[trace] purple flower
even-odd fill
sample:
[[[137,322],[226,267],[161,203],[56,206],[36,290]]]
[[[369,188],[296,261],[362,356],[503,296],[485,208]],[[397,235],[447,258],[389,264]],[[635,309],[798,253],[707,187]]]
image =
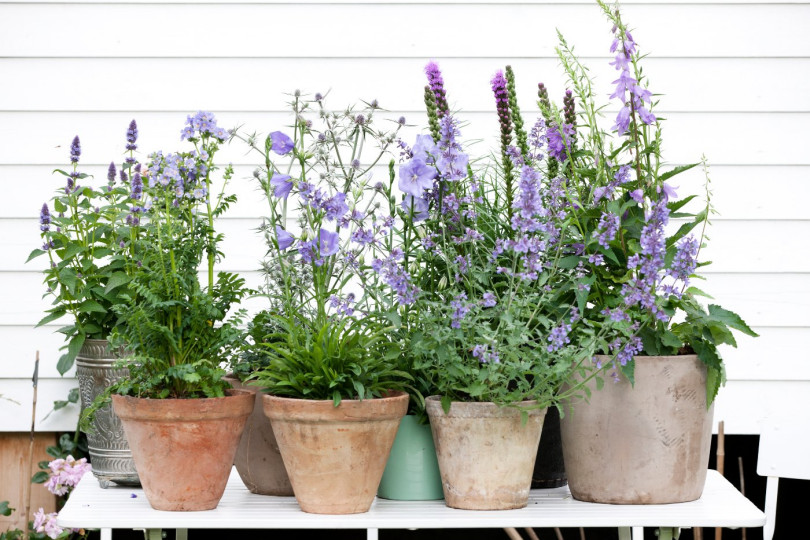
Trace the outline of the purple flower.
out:
[[[487,292],[483,294],[481,304],[484,307],[493,307],[497,305],[496,296],[491,292]]]
[[[437,64],[431,60],[425,67],[425,73],[426,73],[430,89],[435,97],[437,108],[438,117],[443,117],[448,113],[449,109],[446,97],[442,75]]]
[[[81,148],[79,136],[77,134],[74,138],[71,144],[70,151],[70,161],[73,163],[78,163],[81,153]]]
[[[424,191],[431,188],[437,175],[435,167],[428,166],[424,161],[416,158],[400,166],[399,175],[399,181],[398,185],[401,191],[414,197],[418,198],[422,198]]]
[[[438,153],[437,145],[430,134],[421,134],[416,136],[416,141],[411,150],[411,155],[427,163],[432,163],[432,157]]]
[[[137,145],[136,143],[138,136],[138,130],[137,125],[135,120],[133,119],[130,123],[126,133],[126,139],[127,141],[126,150],[133,151],[137,149]]]
[[[130,198],[134,200],[138,200],[141,198],[143,185],[140,173],[135,173],[132,179],[131,186],[131,191]]]
[[[597,239],[599,244],[605,248],[609,248],[609,242],[614,239],[619,227],[619,216],[609,212],[607,212],[602,214],[597,229]]]
[[[473,347],[471,353],[473,357],[478,359],[480,363],[500,363],[500,359],[498,354],[495,350],[490,351],[489,345],[480,345],[480,344]]]
[[[329,231],[321,228],[318,235],[318,246],[320,258],[331,256],[337,253],[339,249],[339,233]]]
[[[552,122],[547,129],[548,155],[559,161],[564,161],[567,157],[574,135],[574,129],[572,125],[568,124],[563,124],[561,131],[557,125]]]
[[[651,103],[652,94],[649,90],[638,85],[638,81],[631,75],[630,70],[632,63],[632,56],[637,49],[630,32],[622,31],[614,40],[610,49],[612,53],[618,51],[614,61],[610,62],[620,73],[619,78],[612,82],[616,87],[610,97],[618,99],[622,105],[612,129],[615,129],[620,136],[627,132],[630,123],[631,109],[627,102],[632,102],[632,108],[638,113],[642,123],[649,124],[656,122],[656,117],[644,106]],[[614,33],[619,29],[614,27]]]
[[[644,194],[642,190],[641,189],[637,189],[630,192],[630,197],[635,201],[640,204],[643,203]]]
[[[275,173],[272,177],[270,181],[271,186],[274,188],[274,195],[279,198],[287,198],[293,186],[293,184],[289,175]]]
[[[350,306],[355,302],[355,297],[354,293],[348,293],[346,297],[342,299],[336,295],[329,296],[329,304],[339,315],[352,316],[355,310]]]
[[[462,147],[457,141],[459,134],[455,119],[449,114],[440,119],[440,138],[438,146],[438,156],[435,163],[445,180],[456,181],[466,176],[469,159],[468,155],[462,151]]]
[[[450,306],[453,310],[451,317],[451,327],[456,329],[461,328],[461,322],[469,312],[472,305],[466,301],[467,297],[465,293],[461,292],[450,302]]]
[[[40,216],[40,230],[43,232],[47,232],[50,228],[51,218],[49,208],[47,204],[48,203],[44,203],[41,209]]]
[[[548,352],[553,352],[562,348],[571,341],[568,334],[571,330],[571,325],[564,322],[562,322],[551,331],[547,339],[550,343],[547,348]]]
[[[279,131],[270,133],[271,145],[271,150],[279,155],[285,155],[294,149],[294,144],[291,138],[285,134]]]
[[[617,338],[609,344],[611,351],[617,352],[616,357],[620,365],[624,366],[638,353],[643,350],[643,345],[641,339],[636,336],[632,336],[626,343],[622,344],[619,338]]]
[[[677,199],[677,195],[676,188],[672,187],[665,183],[663,183],[659,191],[663,196],[664,201],[668,203],[670,199]]]
[[[677,280],[687,283],[689,277],[694,271],[697,265],[698,243],[694,236],[690,235],[680,241],[677,247],[676,253],[667,274]]]
[[[211,112],[203,111],[199,111],[193,116],[187,116],[186,125],[181,131],[181,140],[183,140],[210,135],[222,141],[227,140],[229,136],[227,131],[217,126],[215,117]]]
[[[332,197],[326,200],[323,204],[323,208],[326,213],[325,218],[331,221],[340,219],[349,209],[349,208],[345,201],[346,194],[342,192],[339,192]]]
[[[114,183],[117,172],[116,167],[114,162],[111,162],[108,171],[107,175],[108,183],[111,187]]]
[[[423,198],[419,197],[418,198],[411,195],[406,195],[401,205],[403,210],[407,216],[411,217],[413,222],[416,223],[426,220],[429,216],[429,202]]]
[[[276,234],[276,239],[278,244],[279,250],[283,251],[289,248],[293,244],[295,239],[293,235],[277,224],[275,228]]]
[[[410,282],[410,274],[397,262],[402,256],[401,250],[395,250],[389,256],[384,259],[375,258],[371,265],[372,270],[381,276],[383,280],[397,295],[397,300],[400,305],[409,305],[415,302],[416,295],[420,290]]]
[[[51,539],[57,539],[63,532],[63,528],[57,525],[57,513],[55,512],[45,514],[43,508],[39,508],[34,516],[33,527],[34,531],[38,533],[43,533]]]

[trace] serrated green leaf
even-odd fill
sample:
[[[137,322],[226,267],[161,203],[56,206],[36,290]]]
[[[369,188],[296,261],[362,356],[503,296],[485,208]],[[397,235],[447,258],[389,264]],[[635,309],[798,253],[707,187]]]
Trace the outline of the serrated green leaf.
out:
[[[37,249],[32,250],[28,257],[26,261],[26,263],[46,253],[46,251],[37,248]]]
[[[679,338],[672,332],[667,330],[660,336],[661,342],[664,346],[674,348],[679,348],[683,346],[683,341]]]
[[[700,164],[700,162],[695,163],[676,167],[659,175],[658,180],[662,182],[681,173],[691,169]]]
[[[569,269],[575,268],[578,265],[582,258],[576,255],[571,255],[561,258],[558,262],[558,268]]]
[[[633,387],[635,382],[634,375],[635,361],[629,361],[623,366],[621,366],[621,370],[622,374],[626,377],[631,384]]]
[[[714,299],[712,296],[707,293],[696,287],[690,286],[690,287],[686,289],[686,293],[695,296],[700,296],[705,297],[710,299]]]
[[[80,333],[74,336],[69,343],[67,352],[61,356],[57,363],[57,369],[61,375],[64,375],[73,365],[75,358],[85,341],[85,335]]]
[[[105,290],[105,293],[108,293],[113,290],[125,284],[129,283],[131,278],[124,272],[117,272],[112,274],[108,280]]]
[[[60,318],[64,316],[66,312],[65,308],[62,306],[60,306],[49,314],[44,317],[37,323],[35,327],[39,327],[49,323]]]
[[[401,327],[401,318],[399,314],[395,311],[390,311],[385,314],[385,317],[393,324],[395,328]]]
[[[758,334],[751,329],[741,318],[740,316],[733,312],[725,309],[717,305],[711,304],[708,307],[710,319],[720,322],[747,335],[754,337],[758,337]]]
[[[63,250],[58,251],[59,256],[64,260],[72,258],[79,254],[87,250],[85,247],[74,243],[71,243]]]
[[[89,313],[94,312],[107,314],[107,309],[100,305],[97,301],[89,299],[79,304],[78,308],[80,312],[85,313]]]
[[[441,398],[441,402],[442,408],[445,414],[449,414],[451,408],[452,402],[452,401],[451,397],[447,395],[443,395]]]

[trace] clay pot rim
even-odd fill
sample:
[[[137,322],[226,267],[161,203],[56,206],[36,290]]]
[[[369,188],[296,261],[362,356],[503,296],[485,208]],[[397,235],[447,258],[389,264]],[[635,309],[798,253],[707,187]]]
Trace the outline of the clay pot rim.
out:
[[[692,354],[668,355],[636,355],[633,357],[633,361],[647,361],[651,360],[666,361],[693,360],[698,359],[697,354],[691,353]],[[594,355],[595,358],[610,359],[613,357],[609,355]]]
[[[409,394],[403,391],[390,391],[386,397],[358,399],[357,400],[343,399],[336,408],[332,400],[319,400],[278,396],[261,392],[265,414],[272,420],[322,421],[325,416],[341,417],[343,421],[357,421],[362,422],[371,419],[381,419],[400,418],[407,413],[408,402],[410,398]]]
[[[525,400],[513,406],[506,405],[502,405],[492,402],[460,401],[452,401],[450,411],[445,413],[441,405],[441,395],[428,396],[425,400],[425,407],[430,418],[432,408],[435,416],[439,411],[442,417],[510,417],[519,416],[523,410],[530,416],[544,415],[547,408],[533,408],[523,407],[520,405],[529,405],[536,404],[538,400]]]
[[[255,395],[246,390],[228,389],[226,396],[211,398],[190,398],[186,399],[172,398],[161,399],[147,398],[114,394],[111,396],[115,413],[122,418],[155,421],[173,422],[191,420],[213,420],[241,416],[247,416],[252,412],[255,402]]]

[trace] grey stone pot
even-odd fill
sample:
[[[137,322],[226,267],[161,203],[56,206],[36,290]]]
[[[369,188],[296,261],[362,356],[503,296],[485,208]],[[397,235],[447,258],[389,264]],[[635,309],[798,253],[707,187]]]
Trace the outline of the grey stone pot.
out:
[[[97,411],[92,426],[92,432],[87,434],[92,471],[103,488],[116,484],[128,486],[139,486],[140,482],[124,432],[121,421],[113,411],[110,404]],[[79,381],[82,410],[89,406],[99,394],[112,384],[129,373],[126,368],[114,368],[113,364],[119,357],[110,350],[107,340],[87,339],[76,358],[77,377]]]
[[[701,496],[706,478],[712,430],[713,406],[707,408],[706,389],[707,369],[695,355],[677,356],[635,356],[635,386],[622,376],[614,383],[606,372],[604,386],[598,391],[593,380],[589,382],[591,393],[590,400],[574,399],[565,405],[561,428],[565,467],[572,496],[581,501],[618,504],[663,504],[693,501]],[[604,365],[611,360],[606,357],[601,357]]]

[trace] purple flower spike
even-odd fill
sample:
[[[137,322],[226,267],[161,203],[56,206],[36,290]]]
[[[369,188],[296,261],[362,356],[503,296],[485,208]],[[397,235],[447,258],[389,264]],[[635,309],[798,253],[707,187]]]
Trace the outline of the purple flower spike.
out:
[[[416,198],[422,198],[424,191],[433,187],[433,181],[437,175],[435,167],[428,166],[423,160],[415,158],[410,161],[400,166],[399,175],[400,176],[398,185],[401,191]]]
[[[293,244],[295,239],[293,235],[285,230],[281,226],[276,225],[275,230],[279,249],[283,251],[289,248]]]
[[[425,67],[425,72],[427,76],[430,89],[434,93],[439,118],[445,116],[449,111],[448,104],[446,98],[446,92],[444,88],[443,78],[438,66],[435,62],[431,61]]]
[[[339,237],[338,233],[322,229],[320,229],[318,237],[319,243],[318,245],[320,258],[331,256],[337,253],[339,249]]]
[[[285,134],[279,131],[276,131],[269,134],[272,142],[271,150],[279,155],[285,155],[294,149],[294,144],[291,138]]]
[[[111,162],[109,167],[107,176],[108,182],[111,186],[114,183],[117,172],[116,167],[114,162]]]
[[[134,200],[138,200],[141,198],[143,185],[140,173],[135,173],[132,178],[131,187],[131,193],[130,198]]]
[[[290,175],[278,174],[274,174],[270,181],[271,186],[274,188],[274,195],[279,198],[287,198],[293,186]]]
[[[138,130],[137,125],[135,120],[133,119],[130,123],[126,133],[126,138],[127,142],[126,149],[129,151],[133,151],[137,149],[136,143],[138,136]]]
[[[41,209],[40,216],[40,230],[43,232],[47,232],[50,228],[50,224],[51,220],[49,208],[47,204],[48,203],[44,203]]]
[[[72,163],[78,163],[81,153],[81,149],[80,140],[77,134],[74,138],[71,144],[70,151],[70,159]]]

